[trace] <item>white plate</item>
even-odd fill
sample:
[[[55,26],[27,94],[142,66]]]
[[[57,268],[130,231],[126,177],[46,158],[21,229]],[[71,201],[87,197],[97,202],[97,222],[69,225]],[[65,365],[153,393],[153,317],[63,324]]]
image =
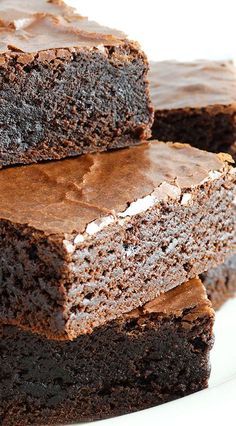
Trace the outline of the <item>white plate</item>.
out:
[[[220,424],[224,426],[236,425],[236,415],[235,411],[236,399],[236,340],[235,336],[236,330],[236,299],[227,302],[216,315],[215,330],[215,344],[211,354],[212,371],[208,389],[202,391],[169,403],[139,412],[102,421],[92,423],[91,426],[139,426],[143,425],[150,426],[188,425],[191,426],[195,425],[202,426],[214,424]]]

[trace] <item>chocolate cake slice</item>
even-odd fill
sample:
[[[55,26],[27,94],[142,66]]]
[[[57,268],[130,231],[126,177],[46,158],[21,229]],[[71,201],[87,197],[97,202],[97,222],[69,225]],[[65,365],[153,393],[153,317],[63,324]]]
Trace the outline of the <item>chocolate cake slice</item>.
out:
[[[124,34],[99,25],[77,14],[60,0],[36,0],[32,2],[15,0],[1,0],[0,5],[0,167],[19,163],[26,164],[43,160],[58,159],[79,154],[123,147],[136,144],[139,140],[150,137],[153,111],[151,106],[147,78],[148,65],[146,57],[136,42],[129,41]]]
[[[0,417],[2,426],[53,425],[65,424],[85,420],[99,419],[131,412],[167,402],[200,390],[206,387],[210,371],[209,354],[213,342],[212,329],[214,313],[208,300],[203,286],[199,280],[194,279],[160,296],[147,304],[96,329],[89,335],[82,335],[73,341],[62,341],[48,340],[25,331],[21,331],[13,326],[0,326]]]
[[[155,119],[152,131],[154,138],[165,141],[180,141],[189,143],[196,147],[207,150],[216,152],[223,151],[229,151],[236,159],[236,69],[230,61],[204,61],[199,60],[187,63],[172,61],[155,62],[151,64],[151,69],[149,74],[151,89],[151,95],[155,111]]]
[[[225,257],[232,252],[235,244],[235,216],[232,212],[232,204],[235,194],[235,169],[228,164],[229,156],[204,152],[186,145],[160,142],[153,142],[126,149],[105,153],[82,156],[74,159],[22,167],[3,169],[0,176],[0,322],[12,324],[52,337],[73,339],[80,334],[91,333],[93,329],[149,301],[176,286],[223,262]]]
[[[211,269],[208,271],[200,275],[202,281],[206,288],[208,297],[211,301],[214,309],[219,309],[227,300],[236,295],[236,255],[233,255],[226,260],[223,264]]]

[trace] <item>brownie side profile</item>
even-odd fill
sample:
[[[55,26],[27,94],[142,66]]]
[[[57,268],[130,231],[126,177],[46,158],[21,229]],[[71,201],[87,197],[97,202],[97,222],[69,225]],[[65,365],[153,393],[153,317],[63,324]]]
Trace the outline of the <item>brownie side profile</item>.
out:
[[[89,335],[83,335],[72,341],[63,341],[48,340],[28,332],[21,331],[13,326],[0,326],[0,417],[2,426],[66,424],[83,420],[93,420],[119,415],[146,408],[179,398],[207,387],[210,370],[209,361],[209,354],[213,341],[212,329],[214,318],[214,314],[204,288],[200,280],[195,279],[166,293],[148,304],[96,329]]]
[[[143,304],[176,286],[223,262],[235,245],[235,217],[232,213],[232,204],[235,194],[235,169],[228,164],[229,156],[204,152],[183,144],[152,142],[123,150],[84,156],[74,159],[22,167],[3,169],[0,174],[0,249],[1,256],[0,321],[34,331],[57,339],[74,338],[81,334],[90,333],[97,327]]]
[[[30,5],[25,2],[3,0],[0,5],[0,162],[0,166],[38,162],[42,160],[59,159],[84,153],[101,151],[133,145],[151,136],[151,127],[153,119],[153,109],[151,105],[147,79],[148,65],[147,59],[137,43],[130,41],[120,32],[103,27],[76,14],[61,1],[37,1]]]
[[[214,309],[219,309],[227,300],[236,295],[236,254],[227,259],[223,264],[216,267],[200,275],[201,280],[206,287],[207,295],[211,302]]]
[[[180,141],[189,143],[198,148],[215,152],[226,151],[231,153],[236,158],[233,146],[236,140],[236,70],[230,61],[221,62],[219,61],[198,61],[186,63],[172,61],[155,62],[151,64],[151,68],[149,76],[150,80],[151,94],[155,112],[155,118],[152,131],[153,138],[165,141]]]

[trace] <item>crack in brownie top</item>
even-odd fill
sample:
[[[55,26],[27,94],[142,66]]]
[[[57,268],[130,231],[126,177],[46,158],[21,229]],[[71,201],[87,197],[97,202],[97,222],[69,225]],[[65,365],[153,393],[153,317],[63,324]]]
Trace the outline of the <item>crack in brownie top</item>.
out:
[[[93,21],[89,21],[87,18],[75,13],[74,9],[64,4],[64,2],[55,0],[42,2],[37,0],[32,2],[29,7],[27,0],[20,1],[16,0],[2,0],[0,4],[0,53],[5,53],[9,51],[31,53],[56,48],[89,47],[87,48],[97,47],[105,45],[114,46],[121,44],[126,38],[122,32],[101,26]]]
[[[94,233],[94,226],[91,230],[91,222],[98,221],[95,225],[96,230],[109,224],[114,217],[123,219],[127,216],[131,216],[146,210],[161,201],[165,201],[169,198],[180,199],[182,188],[185,193],[182,200],[184,206],[189,200],[185,191],[203,183],[207,180],[213,180],[219,177],[231,157],[223,154],[218,155],[202,151],[183,144],[175,143],[152,142],[142,144],[136,147],[105,153],[86,155],[74,159],[22,167],[11,168],[2,170],[0,174],[0,218],[18,223],[28,225],[48,233],[80,233],[85,231],[90,223],[88,233]],[[98,222],[103,218],[103,223]]]
[[[236,69],[230,61],[221,62],[217,61],[198,60],[198,61],[184,63],[175,61],[169,61],[155,62],[151,63],[150,71],[149,75],[150,81],[151,96],[155,109],[159,110],[189,108],[199,108],[214,105],[229,105],[233,104],[236,109]]]

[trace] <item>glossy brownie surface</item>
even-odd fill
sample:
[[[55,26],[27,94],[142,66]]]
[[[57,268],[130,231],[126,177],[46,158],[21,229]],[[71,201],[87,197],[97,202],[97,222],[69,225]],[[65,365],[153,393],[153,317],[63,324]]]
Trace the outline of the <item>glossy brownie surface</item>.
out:
[[[24,0],[19,2],[18,0],[2,0],[0,6],[0,53],[17,52],[28,53],[28,56],[23,56],[18,58],[20,64],[20,58],[22,58],[22,63],[31,62],[34,53],[57,48],[84,47],[95,47],[105,45],[115,46],[121,44],[126,37],[122,32],[105,27],[78,14],[73,8],[68,6],[62,1],[57,1],[37,0],[30,3]],[[48,51],[48,60],[52,60],[55,55],[52,50],[51,55]],[[42,57],[47,57],[47,54],[42,53]]]
[[[181,198],[185,192],[201,185],[204,180],[214,180],[223,170],[227,165],[227,160],[231,161],[229,156],[222,157],[194,149],[187,145],[158,142],[147,143],[137,147],[113,152],[83,156],[76,159],[4,170],[0,173],[0,218],[19,224],[27,224],[31,227],[49,234],[84,234],[84,238],[94,234],[117,219],[132,216],[146,210],[159,201],[165,201],[169,197],[175,199]]]
[[[230,61],[226,62],[201,60],[190,62],[167,61],[159,62],[151,62],[150,77],[152,99],[155,109],[161,110],[187,108],[201,108],[210,106],[227,105],[236,104],[236,69]]]

